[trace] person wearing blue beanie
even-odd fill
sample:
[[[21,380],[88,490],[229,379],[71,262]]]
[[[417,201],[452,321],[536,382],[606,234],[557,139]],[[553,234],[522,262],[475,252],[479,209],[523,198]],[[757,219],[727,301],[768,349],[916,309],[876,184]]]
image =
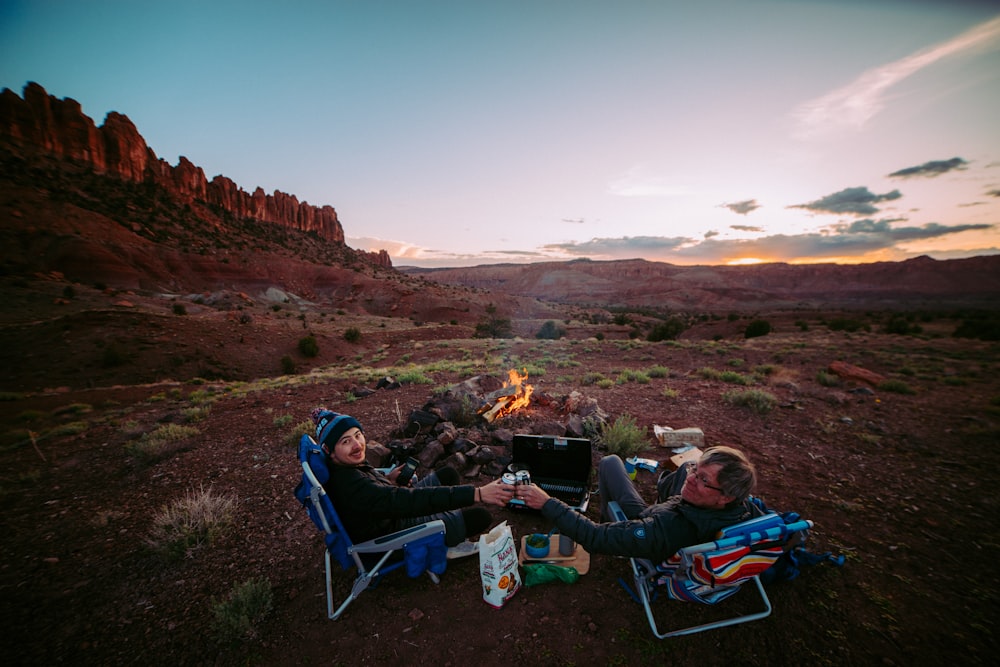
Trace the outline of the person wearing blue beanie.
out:
[[[365,430],[356,418],[317,407],[311,414],[316,427],[316,438],[329,460],[330,478],[323,486],[331,499],[345,528],[353,541],[362,542],[431,520],[440,519],[445,523],[445,544],[452,548],[489,528],[493,516],[485,507],[472,507],[477,501],[504,507],[513,496],[514,487],[496,480],[480,487],[460,484],[460,476],[453,468],[446,466],[431,472],[415,483],[397,484],[400,468],[384,474],[367,463]]]

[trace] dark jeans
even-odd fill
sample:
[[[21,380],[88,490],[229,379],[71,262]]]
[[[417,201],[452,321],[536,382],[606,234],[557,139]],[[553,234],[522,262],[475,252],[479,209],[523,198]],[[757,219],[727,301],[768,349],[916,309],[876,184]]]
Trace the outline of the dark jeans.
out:
[[[410,527],[434,520],[442,520],[445,525],[445,542],[447,546],[452,547],[462,542],[468,537],[466,525],[462,510],[451,510],[426,516],[406,518],[398,520],[398,528]],[[436,472],[432,472],[415,483],[413,487],[442,486],[441,482]]]
[[[616,455],[610,455],[605,457],[600,461],[598,471],[598,485],[603,519],[607,521],[613,520],[607,509],[607,502],[616,501],[629,519],[637,518],[649,504],[640,495],[634,483],[628,476],[622,459]]]

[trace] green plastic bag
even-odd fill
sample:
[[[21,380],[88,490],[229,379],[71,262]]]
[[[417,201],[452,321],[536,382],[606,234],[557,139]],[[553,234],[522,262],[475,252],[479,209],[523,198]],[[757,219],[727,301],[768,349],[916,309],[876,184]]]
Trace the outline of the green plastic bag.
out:
[[[544,563],[537,563],[533,564],[528,564],[523,566],[524,573],[523,584],[527,587],[557,581],[561,581],[567,583],[575,583],[579,578],[579,574],[576,568]]]

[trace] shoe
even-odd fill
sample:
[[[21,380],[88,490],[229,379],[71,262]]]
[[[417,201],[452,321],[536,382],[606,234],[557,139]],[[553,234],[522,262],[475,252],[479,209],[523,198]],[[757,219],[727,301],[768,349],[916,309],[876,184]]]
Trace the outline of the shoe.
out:
[[[477,554],[479,551],[479,543],[467,540],[455,546],[447,549],[447,559],[454,559],[461,558]]]

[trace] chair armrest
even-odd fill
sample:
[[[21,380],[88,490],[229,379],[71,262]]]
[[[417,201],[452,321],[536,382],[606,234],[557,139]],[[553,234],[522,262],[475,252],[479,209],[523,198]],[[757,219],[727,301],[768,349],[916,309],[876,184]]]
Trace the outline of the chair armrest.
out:
[[[620,507],[617,501],[609,501],[607,504],[608,511],[610,512],[612,517],[617,521],[626,521],[627,518],[624,512]]]
[[[435,520],[408,528],[355,545],[348,549],[351,553],[379,553],[399,549],[411,542],[420,538],[439,533],[445,533],[444,522],[440,520]]]

